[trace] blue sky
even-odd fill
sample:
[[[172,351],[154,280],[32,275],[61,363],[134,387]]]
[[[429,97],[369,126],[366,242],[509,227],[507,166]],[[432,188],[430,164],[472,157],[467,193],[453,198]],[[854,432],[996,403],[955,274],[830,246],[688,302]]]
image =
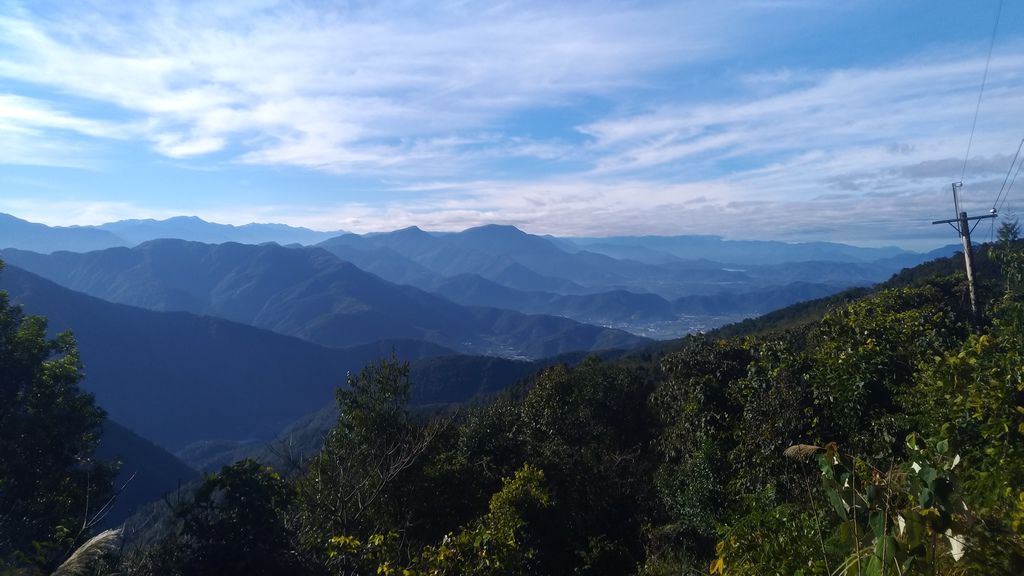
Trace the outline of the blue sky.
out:
[[[999,1],[868,1],[736,0],[728,2],[475,2],[471,0],[418,2],[237,1],[219,2],[0,2],[0,210],[30,220],[63,225],[186,214],[224,223],[281,222],[326,230],[379,231],[412,225],[453,231],[485,223],[511,223],[531,232],[561,235],[678,234],[711,233],[733,238],[831,240],[923,248],[956,241],[949,230],[929,223],[952,214],[949,184],[959,179]],[[989,211],[1024,132],[1024,2],[1004,1],[965,179],[965,207],[974,214]],[[1003,212],[1024,207],[1024,180],[1013,188]]]

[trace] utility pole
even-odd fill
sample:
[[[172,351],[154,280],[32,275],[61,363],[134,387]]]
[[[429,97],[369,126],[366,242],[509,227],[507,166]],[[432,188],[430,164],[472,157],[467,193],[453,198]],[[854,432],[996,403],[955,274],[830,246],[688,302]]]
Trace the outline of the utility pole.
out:
[[[978,306],[975,286],[972,244],[970,235],[977,223],[984,219],[995,218],[997,214],[994,209],[988,215],[968,217],[967,212],[960,209],[959,198],[959,190],[962,186],[962,182],[957,182],[952,184],[955,213],[957,217],[953,219],[933,221],[932,224],[950,224],[958,233],[963,243],[965,263],[972,316],[972,320],[976,322],[978,317]],[[970,221],[975,221],[974,226],[969,225]]]

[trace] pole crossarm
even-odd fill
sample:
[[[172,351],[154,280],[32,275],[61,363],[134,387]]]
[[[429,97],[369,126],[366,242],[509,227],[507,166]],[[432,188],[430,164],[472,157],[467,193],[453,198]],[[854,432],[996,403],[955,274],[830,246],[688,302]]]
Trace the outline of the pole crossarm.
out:
[[[994,218],[998,215],[994,214],[988,214],[986,215],[964,218],[968,221],[986,219],[990,218]],[[960,218],[955,218],[953,219],[941,220],[933,221],[932,224],[956,223],[960,221]]]

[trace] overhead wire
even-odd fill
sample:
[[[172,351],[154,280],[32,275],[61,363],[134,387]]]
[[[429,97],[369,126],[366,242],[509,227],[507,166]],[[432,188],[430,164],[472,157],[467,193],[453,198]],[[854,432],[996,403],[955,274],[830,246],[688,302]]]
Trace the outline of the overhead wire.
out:
[[[1019,144],[1016,152],[1009,166],[1003,182],[992,205],[991,214],[998,214],[1001,209],[1000,198],[1005,202],[1004,192],[1008,197],[1009,190],[1007,184],[1014,169],[1014,166],[1018,163],[1018,159],[1021,151],[1024,146],[1024,137]],[[990,228],[990,241],[994,241],[995,218],[993,217]],[[1014,181],[1016,178],[1016,174],[1014,174]],[[1019,173],[1019,164],[1018,171]]]
[[[1003,205],[1005,205],[1009,197],[1009,194],[1017,178],[1021,171],[1022,166],[1024,166],[1024,160],[1018,163],[1017,169],[1006,190],[1006,194],[1005,194],[1001,203],[998,209],[1001,210]]]
[[[1007,185],[1014,167],[1018,160],[1021,151],[1024,146],[1024,138],[1022,138],[1017,150],[1011,162],[1006,175],[994,202],[993,203],[992,208],[995,210],[1000,201],[1000,199],[1003,195],[1005,190],[1008,194]]]
[[[1009,195],[1014,183],[1021,171],[1021,168],[1024,167],[1024,159],[1021,162],[1017,164],[1017,169],[1007,187],[1002,200],[997,209],[994,204],[993,211],[996,213],[1001,213],[1004,205],[1006,205]],[[994,241],[994,229],[995,219],[993,218],[990,235],[990,241]],[[1011,163],[1011,171],[1013,167]]]
[[[991,58],[994,46],[1003,4],[1003,0],[999,0],[996,18],[992,33],[981,85],[977,101],[966,153],[965,154],[960,181],[962,182],[964,178],[975,131],[981,103],[987,81]]]

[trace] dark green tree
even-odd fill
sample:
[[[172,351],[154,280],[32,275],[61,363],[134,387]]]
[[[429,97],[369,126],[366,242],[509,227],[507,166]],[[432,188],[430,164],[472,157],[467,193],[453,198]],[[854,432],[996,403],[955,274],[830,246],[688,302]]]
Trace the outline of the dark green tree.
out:
[[[657,465],[653,480],[656,491],[658,528],[653,531],[648,547],[647,572],[654,574],[676,574],[689,572],[693,567],[692,558],[698,558],[701,565],[713,552],[717,536],[715,529],[725,518],[730,499],[724,480],[730,476],[728,452],[731,448],[731,431],[738,409],[729,398],[728,389],[747,374],[752,358],[751,351],[740,342],[731,340],[714,340],[700,336],[686,338],[680,350],[666,356],[661,362],[665,377],[648,400],[658,418]]]
[[[423,497],[418,488],[422,482],[426,456],[438,437],[448,426],[444,417],[421,423],[409,413],[409,365],[392,358],[367,366],[357,375],[349,377],[347,387],[336,392],[340,419],[325,440],[324,448],[311,462],[305,475],[298,480],[298,517],[302,527],[301,540],[303,547],[320,564],[338,573],[347,573],[352,569],[343,555],[333,554],[329,544],[332,540],[351,538],[362,540],[392,532],[405,534],[418,523]]]
[[[650,499],[652,470],[647,453],[654,423],[648,407],[651,384],[630,370],[590,357],[574,368],[555,366],[538,375],[521,407],[519,424],[525,440],[527,462],[543,470],[550,487],[553,502],[538,551],[543,567],[542,573],[609,574],[627,573],[638,564],[643,555],[641,518]]]
[[[20,307],[11,305],[5,292],[0,292],[0,569],[7,565],[30,565],[42,569],[59,564],[75,545],[81,543],[101,517],[111,492],[113,472],[110,466],[96,462],[92,457],[105,415],[95,404],[92,396],[79,388],[82,366],[73,337],[67,331],[47,340],[47,321],[39,316],[25,316]]]
[[[990,248],[988,255],[1000,265],[1002,275],[1005,279],[1005,287],[1004,300],[1012,300],[1020,298],[1024,284],[1024,250],[1020,245],[1019,239],[1020,233],[1020,226],[1017,217],[1001,223],[998,232],[998,242]]]
[[[997,238],[1000,244],[1007,244],[1012,243],[1020,237],[1021,230],[1018,218],[1014,217],[1012,219],[1003,221],[1000,225],[997,232]]]
[[[305,573],[301,559],[297,553],[290,518],[295,495],[294,488],[271,469],[247,458],[225,467],[218,473],[206,478],[192,497],[175,505],[176,532],[153,549],[142,561],[141,573],[155,575],[210,576],[251,575],[299,575]]]

